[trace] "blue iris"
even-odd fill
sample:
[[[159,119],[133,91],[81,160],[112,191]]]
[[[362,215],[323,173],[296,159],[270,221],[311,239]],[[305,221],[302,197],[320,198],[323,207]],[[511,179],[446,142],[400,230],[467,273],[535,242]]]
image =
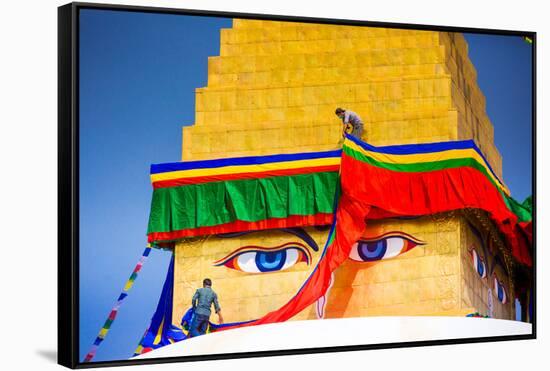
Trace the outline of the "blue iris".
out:
[[[277,251],[271,252],[258,251],[256,254],[255,261],[258,268],[261,272],[268,272],[281,270],[284,265],[286,261],[286,250],[281,250]]]
[[[485,267],[482,261],[478,257],[477,264],[477,271],[480,277],[483,277],[485,269]]]
[[[504,300],[504,289],[501,284],[497,284],[497,296],[500,302],[503,302]]]
[[[370,242],[366,242],[358,241],[358,254],[363,261],[374,261],[382,259],[386,253],[387,247],[386,239],[381,239],[381,240]]]

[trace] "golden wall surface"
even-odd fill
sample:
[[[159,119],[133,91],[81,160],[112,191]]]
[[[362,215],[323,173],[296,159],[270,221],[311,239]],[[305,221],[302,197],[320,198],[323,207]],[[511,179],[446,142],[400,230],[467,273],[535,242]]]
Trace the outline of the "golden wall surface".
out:
[[[276,152],[316,151],[335,148],[341,132],[334,110],[338,106],[351,109],[361,116],[365,124],[365,139],[374,145],[400,144],[465,139],[474,139],[497,173],[501,175],[501,157],[494,144],[493,128],[485,112],[485,98],[477,86],[475,69],[468,58],[467,44],[461,34],[439,32],[265,21],[234,20],[233,28],[221,30],[220,56],[208,57],[208,86],[196,90],[196,119],[194,125],[183,129],[183,160],[214,158],[224,156],[258,155]]]
[[[460,251],[460,264],[461,306],[474,308],[476,312],[496,318],[515,319],[514,298],[514,288],[510,253],[505,247],[497,232],[485,216],[470,218],[462,218],[460,223],[461,233],[461,243],[463,247]],[[481,278],[473,266],[470,251],[474,249],[482,256],[487,272],[486,278]],[[495,275],[503,283],[507,296],[507,303],[501,303],[495,295],[494,282]]]
[[[409,315],[454,315],[463,316],[477,312],[483,315],[489,315],[489,300],[493,301],[491,318],[513,319],[513,299],[504,304],[498,302],[492,286],[494,272],[504,283],[508,296],[512,297],[512,285],[506,265],[494,265],[495,258],[500,252],[489,247],[487,230],[481,225],[476,226],[484,237],[482,243],[472,234],[466,213],[454,212],[408,220],[395,220],[371,221],[367,228],[367,235],[382,235],[393,232],[405,233],[425,243],[394,258],[371,263],[355,262],[349,258],[335,273],[335,283],[329,293],[325,318],[368,316]],[[486,251],[485,257],[489,274],[483,279],[478,276],[467,251],[474,246],[480,251]]]
[[[349,259],[335,271],[332,287],[326,296],[325,318],[333,318],[382,315],[454,315],[463,316],[476,312],[496,318],[513,319],[513,300],[508,299],[506,304],[499,303],[494,293],[493,273],[504,283],[508,298],[512,297],[513,287],[508,267],[501,251],[490,240],[490,232],[486,225],[467,217],[462,211],[407,220],[370,221],[362,239],[382,241],[381,236],[391,235],[395,238],[410,239],[418,242],[414,247],[394,258],[372,262],[360,262]],[[287,244],[298,247],[303,241],[295,236],[281,231],[260,231],[241,236],[226,238],[212,236],[190,240],[176,244],[176,255],[174,297],[175,321],[191,306],[191,298],[206,276],[212,279],[214,289],[218,294],[225,319],[231,323],[255,319],[284,305],[299,289],[318,261],[328,234],[328,230],[309,227],[304,230],[315,240],[319,249],[315,251],[310,249],[311,259],[308,263],[297,263],[291,267],[277,272],[261,273],[249,273],[214,264],[246,246],[256,246],[270,248]],[[476,249],[485,260],[487,269],[487,278],[479,278],[468,251]],[[312,306],[298,315],[293,320],[318,318],[316,306]],[[472,233],[472,222],[481,236],[481,240]],[[503,265],[494,264],[498,255]]]
[[[222,238],[214,236],[189,242],[177,244],[176,250],[174,298],[175,313],[183,315],[186,310],[191,306],[191,299],[196,289],[202,286],[202,280],[207,277],[212,280],[214,291],[218,294],[224,317],[227,322],[237,322],[255,319],[285,304],[299,289],[317,263],[320,257],[320,250],[324,246],[328,233],[326,228],[320,231],[312,227],[304,229],[316,242],[320,248],[317,252],[310,249],[312,258],[309,264],[303,263],[298,263],[288,269],[271,273],[248,273],[239,271],[222,266],[213,266],[215,262],[243,247],[253,245],[266,248],[278,246],[287,243],[304,244],[302,240],[290,234],[279,231],[262,231],[233,238]],[[295,319],[315,318],[315,313],[311,310],[300,313]],[[178,315],[173,320],[177,321]]]
[[[459,262],[460,238],[460,218],[452,214],[433,216],[410,220],[397,220],[371,221],[367,230],[372,234],[381,235],[394,231],[405,233],[418,239],[425,243],[395,258],[370,263],[356,262],[349,259],[335,272],[335,282],[328,296],[327,313],[326,317],[331,318],[382,315],[465,315],[472,312],[472,307],[461,307],[459,300],[460,268]]]
[[[468,57],[467,45],[462,35],[453,33],[235,19],[232,29],[222,29],[220,55],[208,58],[208,86],[196,90],[196,116],[194,125],[183,127],[183,161],[192,160],[283,153],[309,152],[336,149],[341,136],[341,121],[333,114],[336,107],[351,109],[361,116],[365,125],[363,139],[374,145],[382,145],[474,139],[498,175],[502,175],[502,161],[493,139],[493,127],[485,112],[485,100],[476,82],[476,71]],[[374,223],[366,229],[371,238],[386,232],[406,233],[426,242],[395,258],[372,263],[347,261],[335,273],[333,286],[327,296],[325,318],[376,315],[463,315],[477,311],[487,314],[487,285],[478,284],[468,260],[468,233],[463,214],[450,214],[408,221],[386,221]],[[176,247],[174,299],[174,323],[189,306],[192,294],[206,276],[212,278],[227,322],[250,320],[277,309],[293,296],[314,267],[320,253],[312,252],[312,264],[298,263],[285,271],[266,273],[247,273],[211,264],[239,247],[256,244],[266,247],[277,246],[290,237],[275,231],[261,231],[232,242],[213,236],[204,240],[179,242]],[[308,232],[322,248],[328,232],[308,228]],[[511,304],[505,309],[495,307],[494,314],[500,318],[512,318]],[[313,306],[293,319],[316,318],[316,310]]]

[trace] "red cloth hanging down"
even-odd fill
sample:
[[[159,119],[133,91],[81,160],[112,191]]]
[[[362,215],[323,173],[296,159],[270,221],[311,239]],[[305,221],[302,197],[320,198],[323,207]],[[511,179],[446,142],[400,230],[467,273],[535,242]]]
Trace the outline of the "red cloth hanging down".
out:
[[[286,321],[317,301],[328,289],[332,272],[340,266],[348,257],[352,246],[361,236],[369,219],[375,219],[400,216],[419,216],[470,208],[485,210],[506,238],[512,250],[512,254],[521,263],[531,267],[530,246],[531,242],[530,223],[519,224],[515,215],[507,207],[498,191],[482,173],[470,167],[463,167],[417,173],[393,171],[373,166],[342,154],[341,173],[342,192],[336,213],[335,235],[334,239],[312,274],[297,294],[287,303],[277,310],[269,313],[257,320],[236,326],[240,327]],[[235,327],[225,327],[224,330]]]
[[[469,167],[463,167],[416,173],[394,171],[381,168],[359,161],[342,153],[341,176],[342,193],[336,213],[335,237],[306,283],[290,301],[280,308],[254,321],[234,327],[251,326],[286,321],[317,301],[328,289],[331,275],[348,257],[352,246],[361,236],[369,219],[402,216],[419,216],[470,208],[485,210],[506,238],[512,249],[513,256],[521,263],[532,266],[529,248],[531,242],[530,223],[519,224],[515,215],[506,206],[501,195],[495,187],[481,172]]]
[[[361,236],[364,231],[366,225],[364,221],[360,216],[368,212],[368,207],[358,202],[355,202],[345,195],[341,195],[340,201],[336,215],[336,223],[335,228],[336,238],[319,262],[315,270],[308,280],[295,297],[282,307],[275,311],[269,313],[263,317],[255,321],[235,326],[228,326],[219,330],[224,330],[239,327],[272,323],[285,321],[291,318],[312,304],[324,294],[328,288],[332,272],[342,264],[348,257],[352,246]]]
[[[342,161],[342,192],[347,194],[350,198],[395,216],[419,216],[470,208],[480,209],[488,212],[489,216],[506,238],[511,248],[512,254],[519,262],[528,266],[532,265],[530,248],[531,242],[530,223],[518,223],[517,217],[506,205],[500,192],[482,173],[471,167],[462,167],[426,172],[413,173],[393,171],[368,165],[343,154]]]

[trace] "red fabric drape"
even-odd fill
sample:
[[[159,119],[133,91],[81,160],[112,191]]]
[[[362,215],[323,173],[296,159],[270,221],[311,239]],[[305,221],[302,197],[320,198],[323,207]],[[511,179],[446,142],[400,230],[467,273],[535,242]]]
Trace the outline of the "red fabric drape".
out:
[[[341,176],[342,192],[351,198],[364,204],[379,209],[383,212],[397,216],[420,216],[468,208],[476,208],[488,212],[490,217],[506,238],[511,248],[513,255],[520,263],[531,266],[530,246],[531,238],[529,233],[525,233],[529,228],[523,228],[518,222],[517,216],[506,206],[502,196],[491,182],[481,173],[474,168],[466,167],[452,168],[434,171],[413,173],[393,171],[369,165],[354,159],[344,154],[342,158],[342,172]]]
[[[332,272],[348,258],[352,246],[361,236],[369,219],[375,219],[400,216],[420,216],[468,208],[474,208],[487,211],[490,217],[504,235],[511,247],[513,256],[521,263],[531,266],[529,225],[520,226],[515,215],[507,207],[500,193],[481,172],[473,168],[463,167],[417,173],[393,171],[370,165],[355,159],[342,153],[341,176],[342,193],[336,214],[335,237],[313,273],[301,289],[287,304],[257,320],[234,327],[255,325],[286,321],[312,304],[325,293],[329,285]]]
[[[348,258],[353,243],[359,239],[365,228],[365,223],[361,216],[368,213],[369,207],[353,200],[344,194],[341,197],[337,212],[336,211],[335,239],[322,258],[319,262],[315,270],[308,280],[295,297],[278,310],[269,313],[263,317],[255,321],[231,327],[226,327],[219,330],[226,330],[231,328],[272,323],[286,321],[312,304],[325,293],[329,286],[331,273]]]

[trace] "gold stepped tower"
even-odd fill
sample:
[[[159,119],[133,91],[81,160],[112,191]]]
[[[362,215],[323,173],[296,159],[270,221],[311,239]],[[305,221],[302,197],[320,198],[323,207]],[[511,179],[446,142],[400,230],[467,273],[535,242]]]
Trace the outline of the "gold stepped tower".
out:
[[[196,116],[194,125],[183,127],[182,160],[192,160],[328,150],[336,148],[341,135],[341,125],[334,113],[336,107],[348,108],[358,113],[365,123],[364,139],[376,146],[467,139],[474,139],[498,175],[502,174],[502,159],[494,144],[493,127],[485,111],[485,99],[476,82],[476,71],[468,57],[468,48],[462,34],[442,32],[234,19],[232,29],[222,29],[220,55],[208,58],[208,86],[196,90]],[[398,230],[415,236],[427,243],[396,258],[363,270],[348,261],[337,270],[335,283],[329,298],[328,318],[379,315],[463,315],[476,311],[485,313],[491,304],[487,293],[492,282],[480,280],[472,267],[468,251],[477,241],[462,213],[413,220],[371,222],[371,227],[381,233]],[[189,306],[191,296],[204,277],[212,277],[227,322],[242,321],[257,318],[281,306],[294,295],[313,267],[298,264],[290,270],[262,275],[248,274],[225,268],[212,268],[212,263],[237,246],[253,243],[272,247],[283,242],[286,237],[275,231],[262,231],[232,247],[232,241],[211,238],[177,243],[174,290],[174,322]],[[494,304],[494,317],[513,319],[512,301],[504,305]],[[314,308],[310,307],[292,319],[316,319]],[[327,234],[310,228],[309,233],[322,246]],[[498,235],[474,222],[491,240],[498,241]]]
[[[468,139],[474,139],[498,175],[501,175],[502,159],[494,144],[494,130],[485,110],[485,99],[476,82],[476,71],[469,59],[467,44],[461,34],[441,32],[285,22],[242,20],[234,19],[232,29],[222,29],[220,55],[208,58],[208,86],[196,90],[196,123],[183,129],[183,160],[327,150],[336,148],[341,130],[334,112],[339,105],[359,113],[365,123],[365,140],[374,145],[384,145]]]

